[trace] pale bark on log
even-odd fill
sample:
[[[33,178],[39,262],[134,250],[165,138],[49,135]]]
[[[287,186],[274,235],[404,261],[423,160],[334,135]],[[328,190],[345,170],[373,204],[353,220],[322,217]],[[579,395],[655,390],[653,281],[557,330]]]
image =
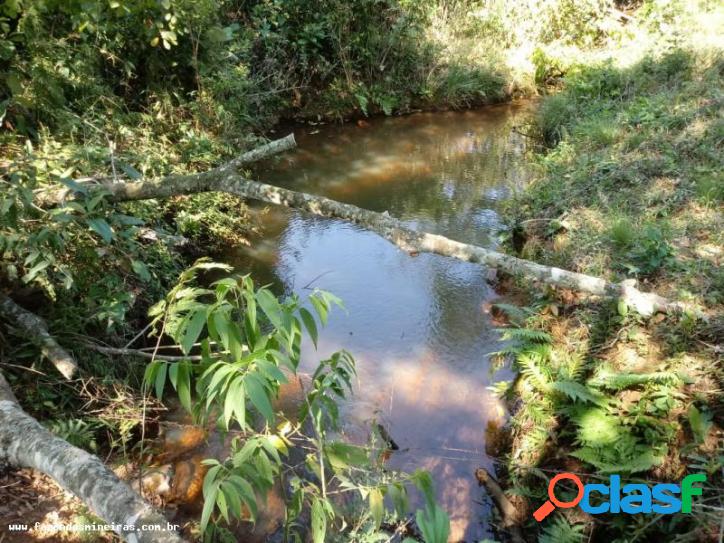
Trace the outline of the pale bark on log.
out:
[[[41,349],[42,354],[47,358],[66,379],[71,379],[77,370],[77,365],[73,357],[51,336],[43,319],[21,307],[4,294],[0,293],[0,315],[8,319],[17,330],[22,333],[24,338],[29,340]]]
[[[498,483],[485,468],[478,468],[475,473],[478,482],[485,487],[488,493],[491,497],[501,517],[502,521],[501,526],[509,531],[511,536],[511,540],[515,543],[525,543],[520,526],[521,516],[521,512],[511,503]]]
[[[175,196],[217,191],[309,212],[320,216],[348,221],[373,231],[406,251],[432,253],[489,266],[513,275],[523,275],[543,283],[595,295],[622,299],[633,309],[643,316],[649,316],[655,313],[682,309],[681,305],[652,293],[642,292],[635,288],[634,281],[613,283],[600,278],[543,265],[473,245],[452,240],[443,236],[415,230],[404,225],[402,221],[383,213],[374,212],[323,197],[282,188],[247,179],[232,170],[250,160],[243,160],[248,154],[217,168],[200,174],[177,175],[155,180],[101,185],[111,202],[119,202],[150,199],[162,199]],[[63,190],[36,194],[36,201],[42,208],[58,205],[66,198],[74,198],[73,194]],[[288,136],[260,149],[251,157],[256,160],[295,146],[293,139]]]
[[[114,531],[130,543],[178,543],[183,541],[175,531],[169,528],[169,523],[124,482],[119,479],[100,459],[70,444],[54,435],[21,409],[4,377],[0,372],[0,463],[16,467],[33,468],[51,477],[65,489],[76,495],[96,514],[108,524],[115,526]],[[152,531],[141,531],[143,525],[160,528]]]

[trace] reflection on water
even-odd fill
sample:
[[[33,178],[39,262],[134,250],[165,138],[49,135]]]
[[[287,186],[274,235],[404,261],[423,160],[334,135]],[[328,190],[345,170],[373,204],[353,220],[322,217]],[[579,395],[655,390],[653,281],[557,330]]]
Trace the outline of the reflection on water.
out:
[[[316,286],[342,297],[348,313],[336,312],[322,335],[317,353],[307,344],[304,353],[306,368],[313,368],[318,359],[344,347],[357,361],[359,381],[355,396],[345,408],[345,425],[351,438],[364,438],[371,420],[382,422],[401,449],[388,460],[392,467],[406,469],[427,468],[434,476],[442,503],[451,514],[453,540],[477,541],[491,534],[484,517],[490,512],[473,474],[476,467],[493,468],[485,453],[485,428],[489,422],[503,419],[503,409],[485,388],[492,382],[487,354],[501,347],[482,305],[495,296],[486,281],[486,270],[476,265],[432,255],[410,256],[374,234],[346,223],[273,208],[264,218],[265,234],[250,247],[235,248],[226,258],[242,272],[252,272],[256,280],[303,296]],[[377,211],[386,211],[411,225],[461,241],[492,247],[500,225],[495,206],[525,180],[524,139],[511,129],[531,110],[524,106],[505,106],[464,113],[418,114],[403,118],[371,120],[368,127],[344,126],[296,129],[298,149],[259,167],[255,178],[269,183],[321,195]]]

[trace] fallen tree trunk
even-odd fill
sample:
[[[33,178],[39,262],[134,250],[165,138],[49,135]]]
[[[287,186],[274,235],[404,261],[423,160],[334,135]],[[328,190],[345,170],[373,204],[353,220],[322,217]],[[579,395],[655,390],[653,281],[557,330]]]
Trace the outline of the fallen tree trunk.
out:
[[[87,505],[117,533],[130,543],[177,543],[183,541],[163,516],[155,511],[142,498],[105,466],[100,459],[70,444],[54,435],[21,409],[5,378],[0,373],[0,463],[16,467],[33,468],[51,477],[64,488],[77,496]]]
[[[526,543],[522,535],[521,525],[521,513],[510,501],[507,497],[497,481],[492,477],[488,471],[483,468],[477,468],[475,474],[480,485],[484,486],[491,497],[501,517],[501,527],[509,531],[511,536],[512,543]]]
[[[217,191],[301,210],[325,217],[346,220],[373,231],[406,251],[432,253],[489,266],[513,275],[522,275],[547,284],[595,295],[623,299],[628,306],[646,317],[654,313],[681,309],[680,305],[655,294],[642,292],[635,288],[633,280],[615,283],[600,278],[543,265],[473,245],[452,240],[443,236],[415,230],[406,226],[399,220],[384,213],[374,212],[323,197],[286,189],[247,179],[234,172],[235,168],[252,160],[256,160],[295,146],[294,140],[292,134],[219,167],[199,174],[177,175],[155,180],[100,185],[100,189],[106,192],[110,201],[119,202],[149,199],[161,199],[175,196]],[[36,194],[36,201],[40,207],[49,207],[61,204],[64,199],[78,197],[67,189]]]
[[[66,379],[71,379],[77,370],[77,365],[74,359],[49,333],[45,322],[41,318],[19,306],[11,299],[0,292],[0,314],[10,321],[15,328],[22,332],[24,338],[28,339],[41,349],[42,354],[47,358]]]
[[[96,457],[55,436],[21,409],[8,383],[0,372],[0,466],[25,467],[35,469],[51,477],[64,488],[77,496],[108,524],[110,528],[129,542],[137,543],[174,543],[182,541],[174,527]],[[49,333],[45,321],[21,307],[6,295],[0,293],[0,315],[25,337],[34,343],[66,379],[71,379],[78,369],[76,361]],[[244,154],[226,164],[197,176],[201,180],[211,180],[227,175],[243,165],[291,148],[296,145],[293,134]],[[63,191],[39,194],[39,199],[45,203],[57,204],[76,196]],[[43,201],[43,194],[50,199]]]

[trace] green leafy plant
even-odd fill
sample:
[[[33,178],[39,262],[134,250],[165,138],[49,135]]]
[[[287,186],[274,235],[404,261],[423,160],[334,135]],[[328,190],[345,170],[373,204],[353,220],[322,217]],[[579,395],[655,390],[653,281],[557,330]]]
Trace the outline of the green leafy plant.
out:
[[[354,358],[343,350],[318,363],[299,414],[276,413],[273,406],[278,390],[299,368],[303,335],[317,345],[320,326],[326,325],[332,306],[342,306],[341,301],[328,292],[316,291],[309,296],[307,305],[294,295],[281,302],[266,288],[255,288],[249,276],[228,276],[211,282],[208,287],[196,286],[199,274],[229,272],[229,266],[202,260],[181,275],[177,285],[150,312],[156,334],[169,336],[188,360],[151,362],[146,370],[145,382],[161,399],[168,384],[176,390],[181,404],[199,420],[214,420],[222,430],[240,433],[232,439],[229,458],[205,460],[208,468],[203,485],[204,506],[199,523],[204,532],[215,517],[230,523],[232,518],[254,521],[263,498],[279,478],[292,448],[306,449],[305,464],[313,479],[294,475],[284,480],[290,489],[285,530],[288,538],[298,537],[298,520],[304,509],[310,513],[312,540],[322,543],[339,518],[331,496],[344,492],[355,492],[364,501],[372,523],[370,530],[379,530],[385,514],[384,497],[389,496],[399,516],[406,514],[408,484],[416,484],[426,496],[426,508],[417,515],[427,543],[441,543],[446,540],[449,522],[446,514],[435,504],[429,476],[422,472],[409,475],[386,472],[378,467],[373,448],[348,444],[334,438],[340,419],[338,403],[349,395],[355,373]],[[304,432],[308,421],[311,433]]]
[[[674,254],[673,248],[664,235],[660,228],[652,226],[647,226],[641,234],[628,243],[629,249],[626,253],[620,267],[625,268],[630,274],[647,276],[654,273],[664,266],[670,263]]]
[[[52,432],[62,439],[75,446],[97,452],[98,446],[96,439],[97,425],[88,422],[80,419],[58,419],[49,421],[48,426]]]
[[[585,539],[584,531],[586,526],[579,524],[572,524],[562,515],[559,514],[554,516],[550,522],[548,522],[538,539],[538,543],[582,543]]]
[[[601,365],[591,374],[589,366],[580,355],[568,353],[556,346],[548,333],[532,327],[503,329],[502,339],[513,344],[496,354],[500,356],[511,356],[524,386],[517,386],[527,406],[516,416],[515,425],[528,426],[530,449],[523,454],[535,459],[541,454],[548,437],[551,423],[557,417],[566,417],[573,425],[573,431],[569,426],[566,432],[577,446],[570,454],[594,466],[601,472],[631,473],[644,471],[661,464],[668,449],[666,444],[673,439],[673,427],[655,417],[664,417],[676,406],[677,394],[673,391],[684,382],[675,372],[657,372],[649,374],[614,373],[607,366]],[[646,387],[647,391],[636,406],[624,410],[618,397],[610,393],[635,387]],[[531,324],[536,321],[534,315],[527,320]]]

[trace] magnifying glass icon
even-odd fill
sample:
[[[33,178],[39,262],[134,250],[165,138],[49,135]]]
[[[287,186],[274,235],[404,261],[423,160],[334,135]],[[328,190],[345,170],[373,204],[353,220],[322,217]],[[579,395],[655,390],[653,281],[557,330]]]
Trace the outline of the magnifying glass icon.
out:
[[[571,473],[562,473],[555,476],[550,482],[548,488],[548,494],[549,500],[536,510],[533,515],[539,523],[558,507],[563,509],[575,507],[582,500],[584,492],[584,487],[579,477]],[[554,490],[557,482],[566,479],[574,482],[578,489],[578,494],[572,501],[566,502],[558,500],[555,495]]]

